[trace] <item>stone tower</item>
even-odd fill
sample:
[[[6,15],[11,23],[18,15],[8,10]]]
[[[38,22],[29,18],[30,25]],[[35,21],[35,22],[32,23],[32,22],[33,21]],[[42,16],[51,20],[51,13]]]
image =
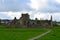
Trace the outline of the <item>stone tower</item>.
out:
[[[51,27],[53,27],[52,16],[51,17]]]
[[[16,24],[17,20],[17,18],[15,16],[14,19],[12,22],[14,24]]]
[[[51,17],[51,22],[52,20],[52,15]]]
[[[27,27],[28,23],[30,19],[28,13],[24,14],[23,13],[20,19],[20,23],[23,27]]]

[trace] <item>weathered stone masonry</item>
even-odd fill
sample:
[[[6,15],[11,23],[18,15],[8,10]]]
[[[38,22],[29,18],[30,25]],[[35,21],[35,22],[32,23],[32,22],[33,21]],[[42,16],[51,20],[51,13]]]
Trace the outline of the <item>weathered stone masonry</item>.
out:
[[[37,20],[37,18],[34,20],[32,20],[28,17],[30,17],[28,13],[24,14],[23,13],[20,19],[16,19],[16,17],[13,19],[15,20],[13,20],[7,24],[7,27],[14,27],[27,28],[33,28],[46,27],[51,27],[52,25],[52,15],[50,20]]]

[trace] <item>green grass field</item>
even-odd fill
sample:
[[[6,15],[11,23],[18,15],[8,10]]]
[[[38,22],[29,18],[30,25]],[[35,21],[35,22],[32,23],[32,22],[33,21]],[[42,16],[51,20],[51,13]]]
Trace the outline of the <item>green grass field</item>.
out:
[[[33,37],[43,33],[47,31],[48,30],[50,29],[42,28],[2,28],[5,26],[0,26],[0,40],[26,40]]]
[[[55,27],[50,29],[53,30],[48,34],[36,40],[60,40],[60,27]]]
[[[49,31],[49,28],[4,28],[4,26],[0,25],[0,40],[26,40],[36,36],[46,32],[48,29]],[[50,28],[52,31],[44,36],[36,40],[60,40],[60,27],[52,27],[54,28]]]

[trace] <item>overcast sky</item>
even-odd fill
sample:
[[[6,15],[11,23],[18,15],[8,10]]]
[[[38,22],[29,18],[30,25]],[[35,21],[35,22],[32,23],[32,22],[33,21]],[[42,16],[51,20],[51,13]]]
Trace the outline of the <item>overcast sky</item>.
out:
[[[13,19],[15,17],[20,18],[22,13],[27,13],[28,12],[30,16],[31,19],[36,19],[34,18],[43,19],[50,19],[51,14],[53,16],[53,20],[60,21],[60,0],[0,0],[0,19]]]

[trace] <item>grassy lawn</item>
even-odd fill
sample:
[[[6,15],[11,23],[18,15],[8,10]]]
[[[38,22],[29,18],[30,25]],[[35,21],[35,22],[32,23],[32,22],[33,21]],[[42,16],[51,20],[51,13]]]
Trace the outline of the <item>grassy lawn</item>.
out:
[[[53,27],[55,28],[50,28],[52,29],[51,33],[48,34],[36,40],[60,40],[60,27]]]
[[[3,26],[0,26],[0,40],[26,40],[33,37],[43,33],[47,31],[48,30],[50,29],[42,28],[3,28]]]

